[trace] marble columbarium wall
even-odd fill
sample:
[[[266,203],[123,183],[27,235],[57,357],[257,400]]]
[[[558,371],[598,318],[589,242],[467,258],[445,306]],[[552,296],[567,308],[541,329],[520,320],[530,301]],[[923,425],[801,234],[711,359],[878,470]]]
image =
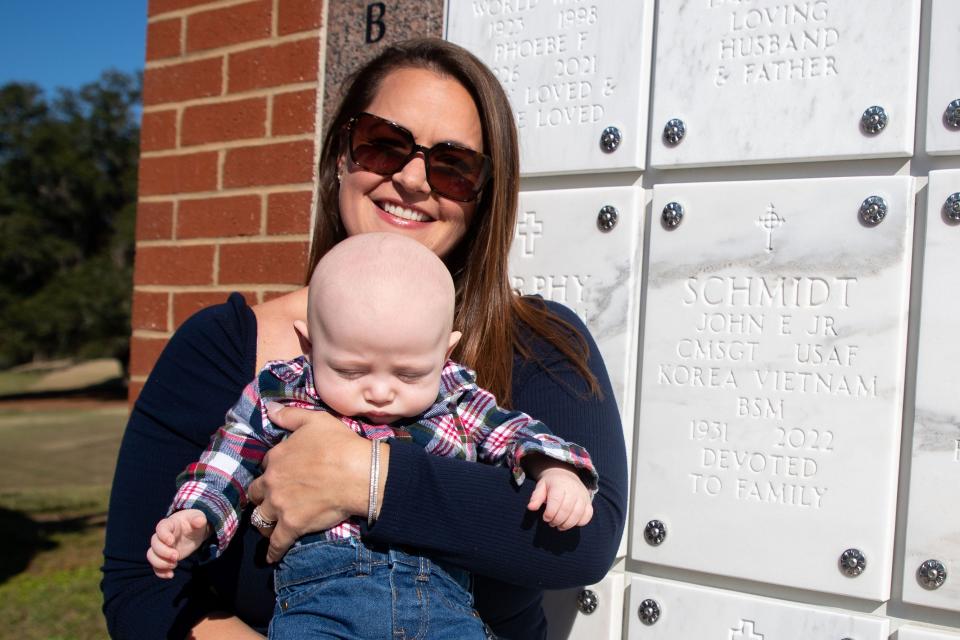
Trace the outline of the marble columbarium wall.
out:
[[[960,1],[951,0],[445,0],[444,37],[465,46],[490,65],[510,95],[520,133],[522,190],[511,268],[516,289],[566,303],[586,321],[605,356],[623,419],[632,483],[628,526],[616,565],[601,583],[547,595],[552,637],[692,640],[960,640],[960,318],[960,71]]]

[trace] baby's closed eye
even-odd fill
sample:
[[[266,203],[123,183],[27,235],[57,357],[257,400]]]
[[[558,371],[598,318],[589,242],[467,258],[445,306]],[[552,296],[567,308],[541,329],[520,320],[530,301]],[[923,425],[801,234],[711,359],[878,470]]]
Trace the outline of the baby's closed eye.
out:
[[[349,380],[353,380],[358,379],[364,375],[366,375],[364,371],[354,369],[350,369],[334,368],[335,373],[342,378]]]
[[[413,371],[405,370],[396,372],[397,378],[406,383],[414,383],[423,379],[429,375],[430,371]]]

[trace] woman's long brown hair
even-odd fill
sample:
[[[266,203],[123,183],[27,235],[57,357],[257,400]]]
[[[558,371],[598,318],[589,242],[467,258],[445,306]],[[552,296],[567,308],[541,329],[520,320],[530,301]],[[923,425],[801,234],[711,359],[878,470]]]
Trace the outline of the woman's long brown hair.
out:
[[[345,151],[344,127],[348,120],[371,104],[385,76],[400,68],[424,68],[456,79],[468,90],[477,106],[482,125],[484,150],[492,159],[492,177],[481,194],[471,225],[463,239],[445,259],[456,284],[457,297],[454,326],[464,334],[452,357],[477,371],[478,383],[492,392],[504,407],[511,406],[512,358],[515,351],[527,359],[535,357],[531,347],[518,336],[517,320],[557,349],[569,360],[595,394],[600,390],[587,364],[588,348],[584,338],[568,323],[552,315],[539,300],[520,297],[509,287],[508,256],[514,233],[519,182],[519,152],[512,111],[502,87],[485,65],[465,49],[437,38],[412,39],[389,47],[351,76],[345,95],[327,128],[320,157],[318,212],[306,279],[320,258],[346,235],[340,220],[337,172],[339,156]]]

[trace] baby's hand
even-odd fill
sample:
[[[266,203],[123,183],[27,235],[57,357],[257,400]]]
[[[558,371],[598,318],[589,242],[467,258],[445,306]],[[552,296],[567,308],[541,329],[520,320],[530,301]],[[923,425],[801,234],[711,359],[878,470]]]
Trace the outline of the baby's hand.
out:
[[[592,519],[593,511],[589,492],[583,482],[570,465],[552,460],[548,462],[540,462],[537,475],[538,481],[528,505],[528,509],[536,511],[546,502],[543,520],[551,526],[564,531],[576,526],[585,526]]]
[[[157,577],[169,579],[173,577],[173,570],[179,561],[197,550],[210,534],[210,528],[203,512],[197,509],[186,509],[172,514],[159,522],[146,555]]]

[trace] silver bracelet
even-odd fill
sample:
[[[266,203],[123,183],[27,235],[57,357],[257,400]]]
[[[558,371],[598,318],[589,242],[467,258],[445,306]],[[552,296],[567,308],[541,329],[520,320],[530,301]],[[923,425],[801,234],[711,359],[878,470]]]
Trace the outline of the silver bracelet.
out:
[[[370,483],[368,505],[368,517],[367,515],[368,526],[372,526],[375,522],[377,518],[377,507],[378,495],[380,455],[379,440],[372,440],[371,457]]]

